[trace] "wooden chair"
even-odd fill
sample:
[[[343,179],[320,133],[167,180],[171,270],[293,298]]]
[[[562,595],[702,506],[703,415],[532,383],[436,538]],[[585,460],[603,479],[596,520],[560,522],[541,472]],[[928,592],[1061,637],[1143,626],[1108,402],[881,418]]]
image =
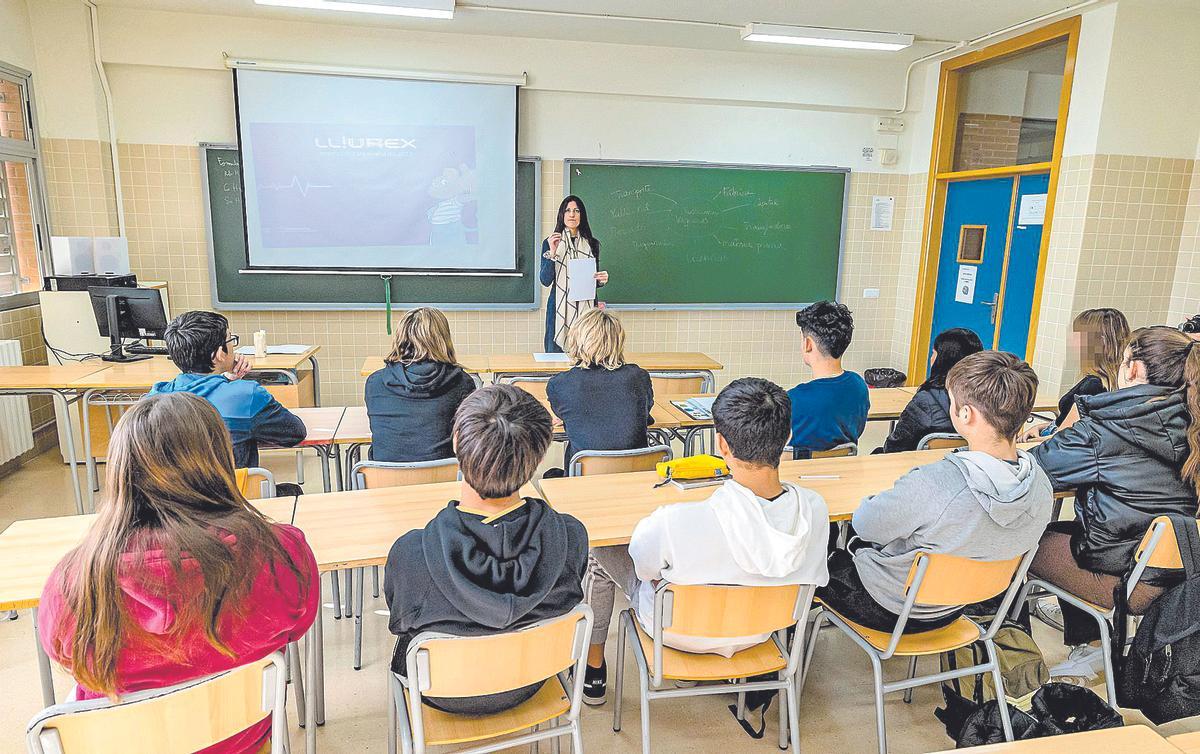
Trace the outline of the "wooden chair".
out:
[[[1017,609],[1027,601],[1049,594],[1078,608],[1096,620],[1100,633],[1104,665],[1106,692],[1110,706],[1117,707],[1114,671],[1111,665],[1111,622],[1115,616],[1115,608],[1106,608],[1083,600],[1059,586],[1035,577],[1030,579],[1024,586],[1016,603]],[[1183,565],[1177,537],[1168,517],[1160,516],[1154,519],[1135,551],[1134,564],[1127,581],[1126,596],[1131,596],[1146,568],[1181,570]]]
[[[857,444],[849,441],[824,451],[802,451],[798,452],[792,446],[786,446],[781,456],[781,461],[845,457],[857,456],[859,451]]]
[[[271,752],[286,752],[288,735],[285,713],[286,666],[282,652],[277,652],[261,660],[230,670],[165,688],[125,694],[117,703],[104,698],[60,704],[43,709],[27,726],[27,747],[29,754],[164,754],[200,751],[271,717]]]
[[[805,621],[816,587],[809,585],[760,587],[697,585],[685,586],[662,582],[655,591],[652,632],[647,634],[631,608],[622,612],[619,623],[613,730],[620,731],[626,645],[631,646],[639,676],[643,754],[651,752],[649,704],[654,699],[733,693],[738,693],[738,709],[744,712],[745,691],[775,691],[779,693],[779,747],[786,750],[789,739],[799,747],[798,698],[797,679],[801,668]],[[719,655],[683,652],[664,646],[663,633],[668,629],[675,635],[698,637],[733,637],[771,634],[767,641],[725,658]],[[664,682],[679,680],[706,681],[733,681],[735,685],[718,684],[662,689]],[[746,681],[750,676],[777,674],[774,680]],[[790,645],[787,641],[788,629],[795,629]]]
[[[235,469],[235,480],[240,492],[248,500],[267,499],[275,497],[276,491],[273,473],[265,468],[257,467]]]
[[[904,594],[905,602],[894,630],[890,634],[870,629],[849,620],[818,601],[819,608],[815,616],[801,685],[807,677],[822,622],[827,620],[848,635],[868,655],[873,669],[879,753],[887,754],[884,694],[905,690],[905,702],[911,701],[911,689],[918,686],[991,672],[998,698],[1004,698],[1003,681],[993,640],[1016,597],[1037,547],[1022,556],[1003,561],[978,561],[951,555],[919,551],[910,570]],[[1001,606],[986,629],[964,615],[942,628],[906,635],[904,631],[914,605],[949,606],[969,605],[989,599],[1005,591]],[[916,673],[917,657],[929,655],[936,656],[977,642],[982,640],[987,652],[987,662],[972,666],[918,677]],[[910,657],[907,679],[888,683],[883,681],[882,662],[894,656]],[[1006,741],[1013,741],[1013,733],[1006,704],[999,706]]]
[[[706,393],[712,392],[713,387],[710,383],[709,375],[697,372],[690,373],[686,372],[675,373],[671,372],[650,372],[654,395],[658,397],[665,397],[689,394]]]
[[[916,450],[945,449],[951,449],[967,446],[967,440],[960,435],[953,433],[932,433],[923,437],[917,444]]]
[[[402,462],[360,461],[353,466],[350,475],[352,489],[359,490],[425,484],[459,480],[461,476],[457,459],[452,457],[430,461]],[[361,669],[362,617],[364,606],[364,567],[347,570],[347,605],[353,598],[355,627],[354,669]],[[379,566],[372,566],[373,586],[373,597],[379,598]],[[333,584],[338,584],[338,575],[336,571],[332,573]],[[335,601],[340,598],[334,594]],[[345,613],[350,617],[350,610]]]
[[[547,385],[552,376],[514,376],[505,378],[504,382],[518,387],[532,395],[541,402],[545,403],[548,401],[547,392]]]
[[[656,445],[628,450],[580,451],[574,454],[568,467],[568,476],[575,476],[620,473],[655,469],[657,463],[671,460],[673,456],[671,448],[665,445]]]
[[[573,753],[584,751],[579,717],[592,617],[591,609],[582,603],[566,614],[519,630],[486,636],[463,637],[425,631],[412,639],[406,653],[407,679],[389,671],[388,730],[388,753],[397,754],[397,731],[404,754],[424,754],[426,747],[489,741],[482,745],[455,750],[462,753],[495,751],[570,735]],[[430,708],[422,702],[423,696],[458,698],[480,696],[516,689],[545,680],[534,697],[503,713],[477,716],[455,715]]]

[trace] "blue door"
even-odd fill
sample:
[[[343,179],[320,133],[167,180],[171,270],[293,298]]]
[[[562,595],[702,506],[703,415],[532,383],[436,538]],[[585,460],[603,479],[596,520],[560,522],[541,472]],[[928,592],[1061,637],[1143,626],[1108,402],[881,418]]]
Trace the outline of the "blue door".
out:
[[[986,348],[998,348],[1025,357],[1043,224],[1038,207],[1044,205],[1048,174],[955,181],[948,183],[939,258],[938,272],[929,348],[938,333],[955,326],[974,330]]]

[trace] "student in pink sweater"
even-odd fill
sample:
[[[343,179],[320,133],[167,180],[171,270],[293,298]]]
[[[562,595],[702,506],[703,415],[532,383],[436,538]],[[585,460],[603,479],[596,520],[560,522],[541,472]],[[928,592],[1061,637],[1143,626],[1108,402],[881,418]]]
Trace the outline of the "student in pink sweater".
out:
[[[84,541],[60,562],[46,583],[40,603],[39,638],[49,655],[71,673],[78,683],[77,698],[118,697],[126,693],[168,686],[259,660],[302,636],[318,616],[319,584],[315,559],[301,532],[291,526],[271,523],[242,497],[235,482],[231,438],[217,411],[203,399],[185,392],[144,398],[121,418],[111,439],[106,480],[107,499]],[[205,750],[202,754],[237,754],[260,751],[270,738],[270,718]]]

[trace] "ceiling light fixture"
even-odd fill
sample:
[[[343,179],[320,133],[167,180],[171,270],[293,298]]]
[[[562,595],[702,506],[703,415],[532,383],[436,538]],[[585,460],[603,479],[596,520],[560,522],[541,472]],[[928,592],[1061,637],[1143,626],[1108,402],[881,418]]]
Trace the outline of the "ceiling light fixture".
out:
[[[424,18],[452,19],[454,14],[455,0],[254,0],[258,5],[309,9],[341,11]]]
[[[913,44],[914,38],[912,34],[836,29],[753,23],[749,23],[743,28],[741,36],[743,41],[787,44],[809,46],[887,51],[895,51],[907,48]]]

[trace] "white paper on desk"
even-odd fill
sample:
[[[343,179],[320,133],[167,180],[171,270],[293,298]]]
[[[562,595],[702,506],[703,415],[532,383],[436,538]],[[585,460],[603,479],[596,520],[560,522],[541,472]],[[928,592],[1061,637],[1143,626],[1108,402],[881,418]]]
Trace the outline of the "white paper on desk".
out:
[[[596,259],[591,257],[567,260],[568,282],[568,301],[573,302],[594,300],[596,295],[596,280],[597,266]]]
[[[536,362],[556,362],[565,363],[569,362],[569,356],[564,353],[534,353],[533,357]]]
[[[308,350],[311,346],[292,344],[282,344],[280,345],[268,346],[266,350],[268,354],[287,355],[298,355],[303,353]],[[254,356],[254,348],[252,345],[238,348],[236,353],[241,355]]]

